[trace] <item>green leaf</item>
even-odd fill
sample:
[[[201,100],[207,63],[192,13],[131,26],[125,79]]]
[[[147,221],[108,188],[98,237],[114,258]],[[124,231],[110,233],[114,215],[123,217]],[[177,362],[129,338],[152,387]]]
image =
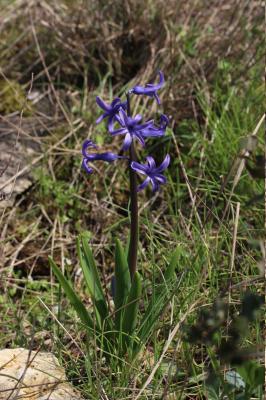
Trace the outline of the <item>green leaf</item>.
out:
[[[108,309],[103,291],[98,273],[93,256],[92,252],[86,238],[86,235],[80,234],[77,240],[77,245],[78,255],[81,267],[83,272],[87,287],[95,307],[96,311],[96,318],[99,325],[103,327],[104,323],[107,323]]]
[[[220,396],[219,389],[217,390],[218,389],[214,386],[210,384],[208,385],[206,385],[206,392],[208,393],[206,393],[208,397],[206,397],[210,400],[220,400]]]
[[[139,303],[140,299],[142,286],[141,281],[140,275],[137,271],[134,276],[132,284],[126,301],[126,305],[124,309],[122,324],[122,332],[128,335],[122,339],[125,345],[125,342],[129,343],[130,337],[133,333],[136,326]]]
[[[121,318],[124,311],[123,307],[131,287],[131,280],[127,260],[126,256],[120,241],[118,240],[116,241],[115,258],[115,299],[114,297],[115,308],[116,326],[118,330],[120,330]]]
[[[80,247],[83,251],[86,261],[90,270],[91,275],[93,278],[93,290],[95,286],[96,287],[98,292],[99,292],[99,296],[103,297],[104,299],[104,294],[102,288],[98,272],[92,252],[90,247],[88,243],[87,235],[86,233],[84,234],[80,234],[78,238],[79,243],[83,244]]]
[[[264,384],[264,380],[265,374],[264,367],[255,361],[251,360],[244,363],[240,366],[237,367],[237,370],[245,382],[253,390],[259,386],[261,386]]]
[[[125,253],[127,259],[128,257],[129,250],[130,244],[130,236],[129,234],[125,249]]]
[[[220,400],[221,398],[220,393],[221,395],[221,380],[219,376],[212,372],[210,372],[207,379],[205,380],[204,385],[204,389],[206,396],[207,399],[214,400]]]
[[[53,259],[49,257],[49,262],[54,274],[57,278],[63,289],[67,297],[77,313],[80,319],[84,324],[87,327],[93,330],[94,330],[94,323],[85,307],[78,296],[76,294],[73,289],[71,285],[64,276],[53,260]]]

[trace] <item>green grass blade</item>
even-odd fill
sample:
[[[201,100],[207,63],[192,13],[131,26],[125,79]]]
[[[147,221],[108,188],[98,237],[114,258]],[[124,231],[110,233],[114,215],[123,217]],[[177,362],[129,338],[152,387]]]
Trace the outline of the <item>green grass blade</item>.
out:
[[[172,256],[169,264],[164,274],[164,277],[166,284],[173,278],[179,259],[180,253],[180,249],[178,246],[174,252]]]
[[[80,235],[77,240],[77,245],[78,255],[80,263],[89,292],[96,309],[96,317],[99,324],[102,327],[108,316],[108,309],[102,288],[98,273],[92,253],[90,247],[87,242],[85,236]]]
[[[154,288],[154,294],[152,297],[155,301],[151,301],[146,310],[141,322],[139,331],[138,336],[140,340],[140,346],[135,347],[135,353],[136,355],[142,344],[143,344],[147,341],[150,335],[162,313],[164,309],[171,299],[176,289],[176,285],[174,281],[175,271],[177,267],[181,252],[179,247],[177,248],[172,255],[168,266],[164,274],[164,279],[163,283],[159,285]],[[178,284],[180,284],[181,278]]]
[[[168,286],[168,291],[163,291],[157,297],[153,303],[150,303],[140,323],[140,327],[137,334],[139,341],[134,343],[134,347],[133,351],[134,353],[133,358],[137,355],[143,346],[147,341],[152,333],[154,332],[158,322],[165,308],[166,307],[176,291],[176,286],[172,283],[172,287],[171,290]]]
[[[53,260],[53,259],[49,257],[49,262],[53,272],[61,285],[65,293],[71,304],[74,308],[83,324],[90,328],[90,329],[94,330],[94,323],[85,307],[80,299],[76,294],[73,289],[71,285],[64,276]]]
[[[120,241],[118,240],[116,241],[115,258],[115,296],[114,300],[116,312],[115,317],[116,315],[116,326],[118,330],[120,329],[121,317],[123,313],[123,306],[129,293],[131,285],[131,281],[130,274],[127,261],[127,258]]]
[[[159,304],[163,304],[162,300],[167,297],[167,293],[169,293],[169,289],[171,285],[171,282],[174,276],[175,271],[179,260],[180,253],[180,249],[178,247],[174,252],[172,256],[169,264],[164,274],[164,279],[162,283],[154,288],[154,292],[153,296],[154,300],[154,303],[151,302],[148,307],[144,316],[144,320],[146,316],[147,315],[151,315],[151,311],[155,303],[156,309],[161,308]],[[150,318],[147,318],[147,321],[151,321]]]

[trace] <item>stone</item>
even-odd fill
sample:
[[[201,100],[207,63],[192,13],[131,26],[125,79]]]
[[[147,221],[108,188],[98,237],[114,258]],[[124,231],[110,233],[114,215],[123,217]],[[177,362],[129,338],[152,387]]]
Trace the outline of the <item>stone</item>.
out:
[[[23,348],[18,348],[14,349],[8,349],[0,350],[0,400],[13,400],[17,399],[24,400],[82,400],[81,395],[70,383],[66,382],[66,375],[64,369],[60,365],[58,359],[51,353],[31,351]]]
[[[35,168],[31,168],[23,174],[14,179],[7,185],[11,178],[15,177],[25,166],[29,165],[37,157],[41,154],[42,137],[47,135],[43,125],[47,126],[47,122],[45,118],[37,120],[35,117],[20,118],[19,116],[7,116],[0,118],[0,209],[7,207],[12,207],[17,196],[25,192],[32,184],[34,180],[32,172]]]

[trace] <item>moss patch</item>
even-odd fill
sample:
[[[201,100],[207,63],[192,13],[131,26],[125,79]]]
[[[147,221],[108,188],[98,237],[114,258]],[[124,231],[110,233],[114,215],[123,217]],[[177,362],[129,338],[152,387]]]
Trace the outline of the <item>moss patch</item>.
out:
[[[32,105],[27,102],[26,95],[21,85],[17,82],[10,80],[5,80],[1,79],[0,82],[0,94],[1,98],[0,109],[0,113],[5,114],[13,113],[14,112],[19,111],[19,112],[23,109],[25,117],[32,115],[33,109]]]

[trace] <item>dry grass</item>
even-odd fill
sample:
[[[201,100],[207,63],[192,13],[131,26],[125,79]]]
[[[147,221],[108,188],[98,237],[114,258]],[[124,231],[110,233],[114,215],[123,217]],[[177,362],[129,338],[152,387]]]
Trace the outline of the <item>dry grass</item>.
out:
[[[191,108],[195,83],[204,82],[208,85],[217,71],[217,65],[219,61],[233,62],[241,59],[241,65],[232,72],[232,80],[243,79],[248,69],[262,58],[263,26],[263,8],[258,1],[216,1],[207,2],[194,0],[189,2],[172,0],[166,3],[160,0],[142,2],[133,0],[109,2],[94,1],[56,2],[19,0],[3,10],[0,30],[2,41],[0,48],[2,56],[1,68],[4,74],[28,85],[34,71],[34,86],[47,83],[47,73],[44,68],[42,57],[37,47],[33,34],[34,28],[48,70],[53,82],[81,87],[86,83],[90,89],[98,85],[107,73],[112,79],[113,84],[127,83],[132,79],[146,81],[154,76],[154,72],[159,68],[165,71],[169,85],[164,94],[167,109],[177,122],[180,117],[184,118]]]

